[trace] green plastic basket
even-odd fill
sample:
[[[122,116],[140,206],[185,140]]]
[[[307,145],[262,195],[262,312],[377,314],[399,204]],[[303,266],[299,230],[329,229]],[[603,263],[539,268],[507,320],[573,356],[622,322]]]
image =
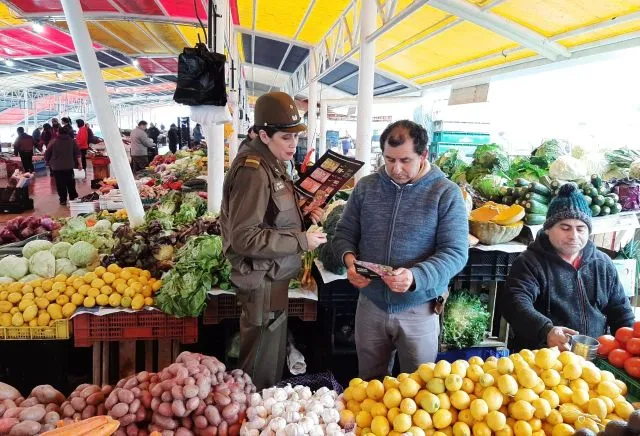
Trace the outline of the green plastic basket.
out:
[[[609,371],[614,375],[616,379],[623,381],[627,386],[628,390],[626,398],[630,402],[640,401],[640,380],[634,378],[629,375],[622,369],[616,367],[603,358],[595,358],[593,362],[599,369]]]

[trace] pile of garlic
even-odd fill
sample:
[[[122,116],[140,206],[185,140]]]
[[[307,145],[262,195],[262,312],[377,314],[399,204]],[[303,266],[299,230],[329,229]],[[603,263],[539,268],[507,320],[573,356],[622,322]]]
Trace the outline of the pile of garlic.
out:
[[[272,388],[264,389],[261,394],[255,393],[250,396],[249,403],[246,413],[246,420],[243,424],[240,432],[240,436],[301,436],[305,435],[318,436],[328,435],[333,436],[341,435],[356,436],[353,432],[345,431],[340,425],[340,411],[344,409],[344,404],[341,397],[334,391],[324,387],[313,393],[309,387],[299,385],[294,387],[288,385],[283,388]]]

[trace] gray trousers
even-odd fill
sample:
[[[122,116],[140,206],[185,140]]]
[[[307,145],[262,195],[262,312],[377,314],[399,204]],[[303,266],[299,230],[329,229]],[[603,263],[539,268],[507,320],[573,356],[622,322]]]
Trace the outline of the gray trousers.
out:
[[[435,361],[438,349],[439,323],[439,316],[433,312],[433,302],[429,302],[422,305],[416,306],[399,313],[388,313],[380,309],[370,300],[360,293],[357,308],[355,326],[355,337],[359,371],[359,377],[365,380],[381,378],[392,373],[396,353],[399,358],[401,372],[411,373],[415,371],[420,364]]]

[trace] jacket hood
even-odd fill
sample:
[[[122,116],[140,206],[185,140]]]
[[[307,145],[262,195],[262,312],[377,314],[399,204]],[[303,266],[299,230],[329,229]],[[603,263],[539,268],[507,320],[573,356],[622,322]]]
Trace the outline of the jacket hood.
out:
[[[406,184],[406,186],[419,186],[431,183],[439,179],[446,178],[446,175],[436,166],[430,163],[430,167],[426,174],[425,174],[416,181]],[[378,173],[383,180],[394,185],[398,185],[386,172],[385,166],[384,165],[378,169]]]
[[[542,256],[549,256],[550,259],[567,264],[565,260],[561,258],[551,243],[548,236],[544,230],[540,230],[534,242],[529,245],[529,249]],[[594,258],[594,252],[596,249],[592,241],[589,240],[584,248],[583,247],[581,262],[584,264],[590,261]]]

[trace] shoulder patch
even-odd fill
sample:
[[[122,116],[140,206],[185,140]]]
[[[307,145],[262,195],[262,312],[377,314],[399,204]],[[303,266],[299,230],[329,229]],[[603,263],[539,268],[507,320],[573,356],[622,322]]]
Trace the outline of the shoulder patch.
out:
[[[261,161],[261,157],[259,156],[254,155],[250,155],[245,158],[245,160],[243,166],[252,168],[257,169],[260,165]]]

